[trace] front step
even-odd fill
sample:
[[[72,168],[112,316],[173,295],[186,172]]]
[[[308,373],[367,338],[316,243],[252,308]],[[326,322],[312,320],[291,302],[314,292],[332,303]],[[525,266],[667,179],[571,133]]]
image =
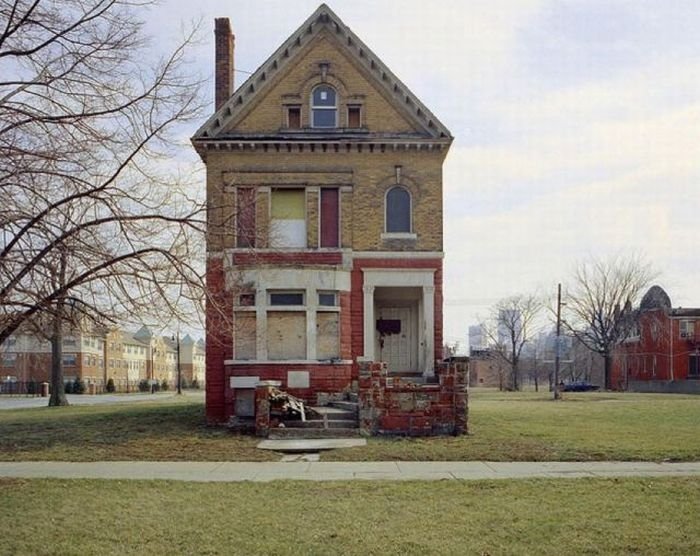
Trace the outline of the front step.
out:
[[[351,437],[359,435],[358,404],[350,401],[335,401],[326,406],[309,407],[314,411],[305,421],[297,420],[289,420],[283,421],[284,427],[279,427],[270,431],[269,438],[318,438]]]
[[[279,427],[270,430],[268,437],[269,439],[308,438],[348,438],[360,436],[359,428],[355,427],[351,428],[334,428],[330,429],[316,428]]]
[[[359,404],[357,402],[347,401],[332,401],[329,406],[319,408],[317,407],[313,408],[316,410],[331,409],[336,409],[341,410],[357,415],[358,413]]]

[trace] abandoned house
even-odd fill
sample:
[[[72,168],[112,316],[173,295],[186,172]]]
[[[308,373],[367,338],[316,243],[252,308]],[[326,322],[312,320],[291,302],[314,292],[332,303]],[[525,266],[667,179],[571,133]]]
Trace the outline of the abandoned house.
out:
[[[206,409],[209,423],[225,423],[232,415],[253,416],[255,387],[260,381],[277,380],[282,389],[312,403],[357,388],[362,365],[385,361],[388,377],[409,377],[417,383],[433,383],[442,357],[442,272],[443,256],[442,165],[452,141],[451,133],[430,111],[325,4],[319,7],[240,87],[233,87],[234,40],[228,18],[215,20],[215,112],[191,139],[207,169],[208,232],[207,237],[207,332]]]

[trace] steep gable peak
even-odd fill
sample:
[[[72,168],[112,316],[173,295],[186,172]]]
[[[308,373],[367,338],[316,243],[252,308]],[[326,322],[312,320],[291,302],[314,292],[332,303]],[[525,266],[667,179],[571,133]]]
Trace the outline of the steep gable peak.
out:
[[[399,109],[428,137],[434,140],[442,140],[451,141],[452,137],[449,131],[437,118],[389,69],[333,11],[325,2],[319,6],[311,15],[230,97],[200,128],[191,139],[194,141],[218,138],[236,117],[247,110],[267,84],[293,63],[301,50],[321,33],[333,38],[356,63],[363,68],[374,84]]]

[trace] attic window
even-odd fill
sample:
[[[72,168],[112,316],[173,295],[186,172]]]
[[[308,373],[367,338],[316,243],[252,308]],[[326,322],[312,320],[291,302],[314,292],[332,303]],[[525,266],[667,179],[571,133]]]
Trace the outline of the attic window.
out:
[[[331,87],[327,85],[320,85],[313,90],[311,102],[312,114],[312,127],[317,128],[333,128],[337,127],[337,98],[336,91]]]
[[[361,128],[361,109],[360,105],[348,105],[348,128]]]
[[[290,129],[301,129],[301,106],[289,106],[287,109],[287,127]]]

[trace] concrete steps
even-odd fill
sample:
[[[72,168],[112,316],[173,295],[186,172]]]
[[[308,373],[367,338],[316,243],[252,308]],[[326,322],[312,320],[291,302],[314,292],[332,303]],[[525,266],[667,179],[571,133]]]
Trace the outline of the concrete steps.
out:
[[[340,428],[326,429],[308,428],[280,427],[271,430],[268,436],[270,440],[281,439],[319,439],[342,438],[351,438],[360,436],[359,428],[355,427],[351,428]]]
[[[358,409],[358,402],[348,401],[335,401],[326,406],[319,406],[311,407],[317,414],[310,415],[305,421],[297,420],[285,420],[282,427],[278,427],[270,431],[269,438],[274,439],[297,438],[343,438],[359,436]]]

